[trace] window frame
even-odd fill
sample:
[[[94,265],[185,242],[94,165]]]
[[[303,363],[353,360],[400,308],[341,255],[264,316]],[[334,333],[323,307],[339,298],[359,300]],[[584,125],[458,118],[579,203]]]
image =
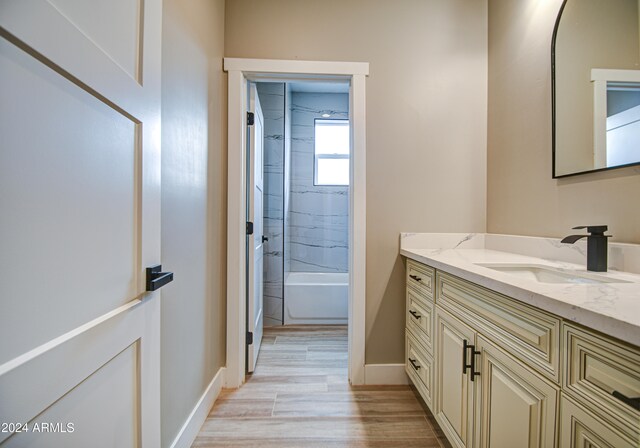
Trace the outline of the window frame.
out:
[[[325,122],[331,121],[342,122],[346,122],[349,129],[351,125],[349,118],[314,118],[314,149],[313,147],[314,164],[313,185],[321,187],[349,187],[350,183],[350,178],[348,179],[346,184],[330,184],[318,183],[318,159],[331,159],[336,160],[345,159],[349,160],[350,165],[351,151],[351,142],[348,143],[349,154],[318,154],[316,148],[316,127],[318,121]]]

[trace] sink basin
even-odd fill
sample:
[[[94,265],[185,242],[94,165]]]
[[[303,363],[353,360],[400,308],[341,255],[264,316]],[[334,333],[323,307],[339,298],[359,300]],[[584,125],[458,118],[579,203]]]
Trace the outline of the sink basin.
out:
[[[630,283],[627,281],[603,276],[595,274],[578,272],[556,268],[548,266],[532,264],[508,264],[486,263],[476,263],[476,265],[506,273],[515,277],[536,281],[542,283],[586,284],[623,283]]]

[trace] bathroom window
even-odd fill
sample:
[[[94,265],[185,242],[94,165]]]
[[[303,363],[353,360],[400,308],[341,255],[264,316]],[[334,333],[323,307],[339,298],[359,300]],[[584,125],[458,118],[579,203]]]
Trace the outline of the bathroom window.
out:
[[[316,119],[314,124],[315,132],[315,139],[314,160],[315,166],[314,173],[314,185],[321,185],[344,186],[349,185],[349,160],[350,154],[349,121],[336,119]]]

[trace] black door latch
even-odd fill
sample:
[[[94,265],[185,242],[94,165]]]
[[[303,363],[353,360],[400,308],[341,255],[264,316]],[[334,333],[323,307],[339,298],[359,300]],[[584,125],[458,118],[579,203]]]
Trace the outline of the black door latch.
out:
[[[173,272],[161,272],[161,265],[154,265],[156,266],[146,267],[146,291],[154,291],[160,288],[173,280]]]

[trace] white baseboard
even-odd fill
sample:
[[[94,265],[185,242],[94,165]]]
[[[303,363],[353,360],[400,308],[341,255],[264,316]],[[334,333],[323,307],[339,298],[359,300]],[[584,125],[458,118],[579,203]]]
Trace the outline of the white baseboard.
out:
[[[408,376],[405,371],[405,364],[365,364],[365,385],[400,385],[409,384]]]
[[[215,401],[219,395],[224,383],[225,371],[225,367],[221,367],[212,380],[185,422],[171,445],[171,448],[189,448],[195,439]]]

